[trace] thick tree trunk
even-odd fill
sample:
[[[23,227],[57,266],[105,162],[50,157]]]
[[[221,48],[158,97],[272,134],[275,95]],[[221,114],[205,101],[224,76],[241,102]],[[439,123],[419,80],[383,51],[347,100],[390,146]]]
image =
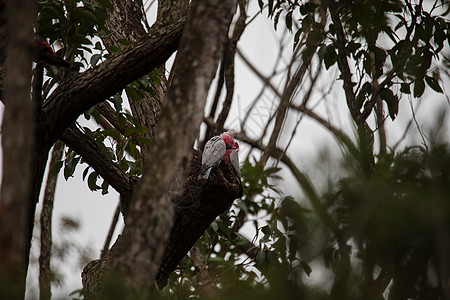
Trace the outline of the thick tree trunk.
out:
[[[6,49],[9,67],[6,76],[5,109],[2,127],[3,169],[0,204],[0,295],[6,299],[20,299],[24,297],[26,276],[28,260],[27,252],[27,222],[31,204],[30,200],[31,190],[31,164],[33,149],[33,106],[30,99],[31,81],[31,52],[33,39],[32,28],[35,17],[35,8],[36,2],[32,0],[19,0],[15,1],[7,1],[6,6],[7,30],[15,34],[9,34]]]

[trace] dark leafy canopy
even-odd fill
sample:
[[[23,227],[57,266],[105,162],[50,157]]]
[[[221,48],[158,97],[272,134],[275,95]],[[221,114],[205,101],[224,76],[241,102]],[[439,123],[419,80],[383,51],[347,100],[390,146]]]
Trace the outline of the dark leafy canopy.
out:
[[[413,93],[414,97],[420,97],[423,93],[426,86],[437,92],[442,93],[440,70],[432,66],[432,62],[437,63],[443,58],[442,50],[450,38],[450,24],[447,17],[450,9],[446,1],[417,1],[379,0],[368,0],[340,1],[336,4],[332,1],[270,1],[266,3],[260,0],[259,4],[262,9],[267,9],[268,15],[274,20],[275,28],[283,15],[287,28],[295,31],[294,47],[303,47],[299,43],[300,34],[313,34],[317,53],[327,69],[338,62],[338,25],[333,21],[325,25],[318,21],[320,13],[326,13],[329,8],[337,5],[337,11],[345,33],[345,55],[352,65],[359,70],[356,74],[357,81],[353,83],[356,87],[358,109],[364,108],[373,94],[369,78],[374,78],[386,83],[381,92],[381,97],[387,104],[390,117],[394,120],[398,112],[398,101],[401,93],[408,94]]]

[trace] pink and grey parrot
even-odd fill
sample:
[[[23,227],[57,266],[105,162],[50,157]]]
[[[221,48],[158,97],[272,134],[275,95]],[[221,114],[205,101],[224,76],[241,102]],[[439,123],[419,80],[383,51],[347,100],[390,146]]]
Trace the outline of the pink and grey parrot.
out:
[[[215,136],[210,139],[206,144],[203,152],[202,159],[202,164],[200,172],[199,179],[208,179],[210,175],[211,169],[219,164],[222,159],[225,159],[232,163],[233,167],[236,173],[236,168],[240,174],[239,167],[239,161],[236,150],[237,150],[239,146],[233,139],[235,132],[234,130],[230,130],[223,133],[219,136]]]

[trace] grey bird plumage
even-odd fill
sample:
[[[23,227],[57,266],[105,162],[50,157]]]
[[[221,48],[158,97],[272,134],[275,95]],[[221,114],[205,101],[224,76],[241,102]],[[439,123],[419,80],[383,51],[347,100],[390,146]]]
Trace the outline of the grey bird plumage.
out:
[[[225,142],[221,136],[213,136],[206,144],[203,152],[202,159],[202,164],[200,172],[199,179],[208,179],[210,175],[211,169],[219,164],[221,160],[224,156],[226,152],[226,146]]]
[[[241,178],[240,165],[239,159],[238,150],[234,149],[233,150],[230,154],[230,161],[233,168],[234,174],[238,181],[239,182],[241,182]]]

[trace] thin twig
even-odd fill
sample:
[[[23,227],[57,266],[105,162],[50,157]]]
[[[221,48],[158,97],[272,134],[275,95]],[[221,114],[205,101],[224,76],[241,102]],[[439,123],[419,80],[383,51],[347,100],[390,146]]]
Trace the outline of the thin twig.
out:
[[[109,246],[111,242],[112,237],[116,227],[120,214],[120,203],[119,203],[113,216],[111,223],[106,240],[105,241],[103,248],[103,250],[101,250],[101,258],[105,258],[104,257],[107,253],[109,249]]]

